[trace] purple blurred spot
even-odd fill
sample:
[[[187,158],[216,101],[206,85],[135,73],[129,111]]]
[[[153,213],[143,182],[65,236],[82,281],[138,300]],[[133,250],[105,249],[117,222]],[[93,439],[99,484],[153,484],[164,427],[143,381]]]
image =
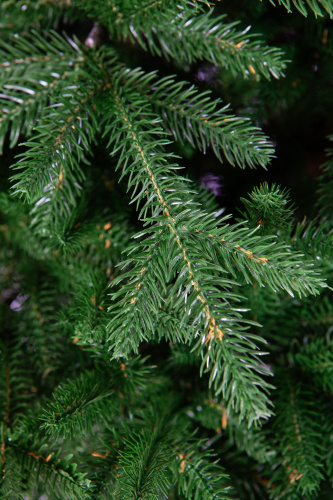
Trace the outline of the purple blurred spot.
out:
[[[218,69],[216,66],[210,65],[204,65],[199,67],[195,75],[195,77],[198,81],[203,82],[207,84],[211,84],[218,76]]]
[[[26,295],[20,294],[11,302],[10,307],[10,309],[16,312],[18,312],[22,310],[22,305],[29,297],[29,295]]]
[[[222,184],[223,178],[221,175],[216,175],[212,173],[207,173],[200,177],[199,181],[204,188],[208,189],[216,196],[221,196],[222,194],[223,182]]]

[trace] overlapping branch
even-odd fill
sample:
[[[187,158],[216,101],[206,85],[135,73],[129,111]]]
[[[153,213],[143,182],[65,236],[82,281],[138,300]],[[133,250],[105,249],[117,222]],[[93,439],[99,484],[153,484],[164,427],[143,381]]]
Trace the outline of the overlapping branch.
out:
[[[163,119],[162,124],[164,128],[171,131],[175,139],[183,143],[189,142],[193,147],[197,147],[205,153],[210,146],[221,162],[224,156],[231,165],[238,164],[242,169],[247,165],[253,167],[259,165],[264,167],[269,163],[274,151],[273,147],[269,140],[258,127],[254,127],[248,119],[234,116],[231,112],[228,105],[221,107],[221,101],[212,99],[210,91],[200,92],[195,86],[191,86],[185,82],[178,82],[172,77],[157,79],[155,72],[147,74],[139,70],[128,70],[123,72],[124,81],[129,80],[133,85],[134,81],[138,91],[144,96],[154,109]]]

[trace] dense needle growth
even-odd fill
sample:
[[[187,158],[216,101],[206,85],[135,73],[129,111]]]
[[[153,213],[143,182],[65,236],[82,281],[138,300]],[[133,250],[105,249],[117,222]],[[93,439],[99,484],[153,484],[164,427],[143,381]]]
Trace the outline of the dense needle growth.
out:
[[[200,184],[190,158],[203,165],[206,152],[226,177],[231,168],[238,169],[238,184],[242,183],[243,169],[269,169],[275,158],[274,144],[261,127],[290,104],[278,86],[293,64],[290,56],[248,26],[246,16],[250,9],[273,17],[287,11],[300,23],[318,26],[325,48],[331,32],[332,0],[236,0],[242,10],[238,20],[225,2],[196,0],[25,0],[5,0],[0,5],[0,147],[2,155],[0,203],[0,371],[0,499],[221,500],[332,498],[333,462],[333,351],[331,339],[333,311],[331,291],[333,262],[333,148],[328,152],[308,214],[298,212],[286,183],[282,186],[268,178],[255,186],[227,213],[222,202]],[[193,76],[199,66],[217,76],[211,87]],[[235,108],[221,97],[224,93],[237,96]]]

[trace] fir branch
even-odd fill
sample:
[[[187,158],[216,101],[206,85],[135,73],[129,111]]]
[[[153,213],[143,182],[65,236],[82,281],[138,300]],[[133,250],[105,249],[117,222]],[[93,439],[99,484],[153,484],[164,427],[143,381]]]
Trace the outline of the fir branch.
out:
[[[244,332],[238,325],[238,331],[229,332],[221,342],[212,342],[210,336],[199,339],[192,350],[201,355],[202,361],[200,373],[209,373],[209,387],[213,387],[215,394],[223,397],[227,405],[227,413],[234,411],[238,416],[239,422],[245,419],[250,427],[253,423],[260,426],[262,419],[267,419],[272,415],[271,404],[267,394],[274,387],[261,377],[272,375],[268,367],[262,363],[260,356],[267,353],[257,351],[257,342],[263,341],[260,337]]]
[[[65,23],[72,21],[78,17],[78,11],[73,6],[71,0],[3,0],[0,5],[0,28],[3,34],[27,31],[31,29],[46,29],[58,27],[61,21]]]
[[[267,237],[265,241],[259,236],[248,233],[247,229],[235,226],[229,230],[228,226],[219,227],[211,216],[202,213],[193,206],[190,219],[188,212],[182,216],[181,233],[187,232],[187,242],[192,238],[206,240],[211,240],[211,245],[217,245],[223,261],[223,266],[227,265],[227,269],[235,276],[235,268],[243,273],[248,284],[254,277],[262,286],[266,281],[274,289],[285,289],[291,296],[295,290],[301,295],[309,293],[317,293],[320,286],[325,286],[323,281],[312,271],[301,266],[301,254],[291,254],[287,245],[278,244]],[[149,162],[145,159],[142,147],[139,142],[134,142],[134,156],[138,165],[138,172],[143,159],[144,170],[140,169],[140,176],[145,172],[146,180],[141,189],[134,199],[138,202],[143,199],[148,183],[153,183],[153,193],[149,200],[149,208],[154,213],[156,201],[158,209],[164,212],[168,220],[168,224],[174,234],[175,230],[173,218],[170,214],[170,207],[173,205],[180,208],[184,202],[192,194],[185,190],[184,178],[177,178],[177,197],[172,197],[167,202],[161,194],[161,190],[149,166]],[[122,121],[128,138],[128,146],[133,152],[133,120],[138,120],[137,116],[140,111],[132,112],[132,118],[124,114],[126,109],[120,102],[120,97],[116,95],[116,101],[118,105],[118,120]],[[142,99],[137,96],[135,87],[133,83],[136,79],[134,75],[123,84],[122,90],[127,101],[126,107],[133,106],[135,102],[143,107]],[[166,143],[159,139],[154,142],[153,135],[161,137],[161,130],[157,127],[145,133],[147,144],[151,142],[150,152],[154,146],[159,149]],[[121,140],[121,128],[116,131],[114,124],[106,130],[115,138],[119,144],[116,151],[126,146]],[[173,171],[176,165],[165,167],[161,165],[157,173],[163,172],[171,176],[176,180]],[[138,190],[137,181],[143,182],[138,173],[133,177],[132,171],[129,185]],[[137,121],[141,128],[145,128],[148,121],[156,120],[153,116],[146,112],[146,120]],[[117,82],[124,82],[123,74],[127,71],[123,70],[118,73]],[[140,215],[146,217],[148,209],[148,204],[146,201]],[[124,173],[130,172],[127,155],[123,169]],[[170,193],[175,191],[175,186],[169,186],[165,192],[169,199]],[[177,243],[183,253],[183,248],[179,243],[181,238],[178,232]],[[166,190],[167,178],[164,177],[163,184]],[[239,242],[230,243],[237,237]],[[142,108],[140,117],[144,116]],[[152,156],[151,152],[147,153]]]
[[[61,500],[65,498],[69,500],[92,500],[94,491],[94,485],[91,480],[87,478],[87,474],[77,471],[77,464],[71,463],[72,455],[59,459],[59,452],[54,454],[49,452],[50,447],[45,455],[45,446],[41,446],[37,447],[35,442],[34,451],[24,445],[17,444],[13,446],[18,461],[22,464],[24,472],[28,480],[30,488],[34,488],[40,483],[44,484],[45,491],[57,500]]]
[[[182,178],[178,178],[173,175],[169,179],[166,174],[171,173],[175,166],[167,166],[166,159],[159,147],[165,141],[153,141],[151,135],[160,131],[159,127],[146,133],[140,122],[135,123],[136,114],[130,113],[128,107],[121,102],[121,98],[115,93],[115,99],[118,106],[118,119],[116,123],[119,131],[117,135],[119,139],[117,149],[128,145],[134,161],[130,165],[130,172],[129,172],[128,153],[120,158],[127,163],[122,163],[123,175],[130,173],[129,186],[136,186],[135,190],[138,190],[137,179],[144,185],[138,195],[134,190],[133,196],[138,203],[147,193],[148,201],[141,210],[140,216],[145,219],[148,209],[152,211],[152,215],[149,220],[158,222],[153,232],[164,231],[159,221],[161,217],[167,224],[168,232],[175,244],[177,251],[182,257],[182,264],[190,282],[190,287],[194,289],[205,310],[205,314],[211,329],[215,329],[215,319],[209,311],[209,307],[205,298],[205,294],[200,288],[194,274],[195,264],[189,260],[178,226],[178,221],[181,217],[171,205],[178,207],[181,203],[179,197],[181,191],[186,192],[186,184],[181,185]],[[173,193],[175,184],[171,185],[170,180],[174,178],[179,186],[177,193]],[[120,139],[122,131],[125,135],[125,141]],[[152,143],[156,147],[156,154],[152,147]],[[137,172],[133,171],[136,166]],[[184,274],[183,270],[180,275]]]
[[[112,393],[111,387],[101,375],[95,372],[84,372],[77,380],[69,381],[62,386],[58,386],[54,401],[48,404],[41,413],[40,419],[45,422],[42,425],[48,434],[55,436],[72,436],[78,432],[82,433],[90,429],[98,417],[100,413],[103,413],[102,406],[105,405],[109,406]]]
[[[171,465],[174,480],[178,485],[178,492],[184,495],[184,498],[198,500],[213,500],[217,499],[226,500],[233,498],[233,494],[229,485],[228,476],[223,468],[217,464],[217,461],[212,461],[213,455],[208,452],[199,451],[200,444],[204,448],[203,440],[196,443],[187,442],[177,443],[178,454]]]
[[[331,19],[333,16],[333,7],[332,0],[277,0],[279,5],[283,5],[287,10],[290,14],[292,12],[291,5],[293,4],[299,12],[301,12],[306,18],[308,14],[308,8],[314,13],[316,17],[324,17],[323,11],[329,14]],[[269,0],[271,4],[276,5],[276,0]]]
[[[319,211],[319,216],[326,220],[328,219],[331,222],[333,218],[333,205],[332,198],[331,194],[333,189],[333,148],[329,148],[326,152],[328,159],[326,163],[321,167],[323,172],[319,178],[317,193],[318,198],[316,204]],[[333,135],[328,138],[333,142]]]
[[[180,183],[178,191],[174,195],[174,185],[172,186],[169,179],[166,174],[171,172],[175,167],[167,166],[165,157],[159,148],[165,141],[154,141],[151,136],[155,132],[161,133],[159,128],[146,132],[139,121],[135,124],[136,114],[130,112],[128,106],[122,102],[121,97],[115,92],[117,122],[112,124],[112,131],[116,125],[119,132],[111,135],[112,141],[118,138],[117,149],[123,149],[121,158],[123,171],[123,175],[129,173],[129,166],[131,173],[129,181],[129,187],[136,186],[133,194],[137,202],[144,197],[147,190],[148,203],[142,208],[140,216],[145,218],[147,210],[152,211],[153,216],[152,220],[159,220],[161,215],[167,224],[166,229],[171,232],[171,236],[175,239],[177,250],[182,256],[183,269],[180,275],[186,273],[190,282],[190,287],[196,291],[196,301],[200,300],[203,306],[210,330],[215,331],[215,319],[209,310],[205,294],[200,288],[195,276],[195,265],[190,261],[180,235],[175,213],[172,205],[178,206],[180,202],[179,197],[181,191],[185,191],[186,183],[183,188]],[[129,165],[129,157],[128,153],[124,154],[124,146],[127,145],[134,161]],[[138,189],[137,179],[143,186],[138,194],[134,192]],[[156,231],[163,230],[158,221]],[[154,154],[152,144],[157,148]],[[121,134],[125,135],[121,141]],[[111,125],[106,130],[110,131]],[[115,328],[111,323],[110,327]]]
[[[26,300],[19,314],[20,320],[17,330],[22,336],[28,349],[31,349],[31,361],[35,357],[36,370],[43,378],[55,368],[59,362],[64,348],[63,343],[65,338],[55,329],[55,316],[58,306],[57,298],[52,290],[48,287],[44,286],[37,282],[32,283],[24,283],[23,288]],[[39,270],[35,270],[37,275]]]
[[[332,390],[333,357],[329,346],[333,312],[329,293],[302,301],[292,295],[317,294],[326,284],[315,265],[331,281],[331,159],[320,184],[320,219],[298,225],[290,236],[290,216],[283,191],[265,185],[253,192],[247,205],[249,222],[230,223],[209,197],[197,193],[170,153],[170,130],[186,151],[212,147],[217,157],[239,165],[267,165],[273,151],[265,136],[247,121],[236,117],[210,95],[175,79],[128,69],[116,59],[113,41],[128,60],[139,46],[186,66],[203,59],[228,69],[230,79],[241,74],[256,83],[261,75],[280,77],[285,66],[281,52],[253,38],[210,10],[214,2],[199,0],[74,0],[75,14],[69,21],[71,31],[77,29],[72,20],[79,19],[84,33],[88,14],[96,25],[108,25],[112,40],[96,51],[59,36],[33,33],[10,37],[9,32],[61,22],[62,27],[74,10],[64,1],[45,0],[5,1],[0,5],[0,26],[4,32],[0,45],[1,99],[0,141],[9,136],[13,147],[21,134],[28,140],[37,124],[36,136],[29,140],[17,173],[17,197],[0,192],[0,319],[3,340],[0,388],[0,496],[10,499],[47,496],[57,499],[155,499],[164,497],[201,500],[279,498],[289,500],[331,495],[332,455],[330,448],[333,432],[331,403],[322,391]],[[110,184],[120,177],[138,214],[135,231],[129,223],[122,189],[110,191]],[[91,146],[103,132],[118,163],[115,178],[100,149]],[[260,425],[273,414],[268,379],[276,370],[277,386],[273,424]],[[326,0],[279,0],[285,4],[320,8]],[[153,354],[153,367],[130,353],[140,351]],[[269,365],[262,361],[261,342],[267,342]],[[112,284],[112,305],[108,312],[107,285]],[[93,165],[84,165],[93,149],[97,154]],[[190,433],[198,422],[203,440]],[[263,323],[263,339],[255,334],[259,321]],[[226,470],[208,450],[218,451]],[[246,299],[253,310],[243,307]],[[284,369],[280,375],[276,362]],[[230,482],[238,491],[230,491]]]
[[[270,187],[266,181],[258,187],[255,187],[251,194],[247,198],[240,198],[245,207],[246,213],[242,215],[249,220],[250,227],[256,227],[260,226],[262,234],[273,234],[286,232],[290,228],[294,210],[290,203],[289,194],[279,186],[272,184]]]
[[[122,5],[120,11],[112,2],[107,10],[99,8],[98,2],[75,0],[76,4],[84,9],[94,17],[99,12],[99,21],[107,26],[111,34],[123,39],[129,36],[133,41],[137,41],[144,50],[148,49],[154,54],[165,57],[167,60],[174,59],[181,64],[191,64],[198,60],[205,60],[228,69],[235,75],[240,74],[246,78],[252,75],[261,75],[269,79],[272,75],[276,78],[281,77],[286,66],[282,51],[272,47],[268,48],[247,34],[249,27],[243,31],[236,31],[235,27],[238,23],[225,23],[225,16],[214,16],[212,10],[194,17],[190,2],[185,2],[181,5],[172,1],[164,3],[154,1],[142,2],[128,10]],[[145,10],[150,7],[149,14]]]
[[[6,459],[5,463],[1,462],[2,469],[2,473],[0,481],[0,493],[1,497],[5,499],[18,500],[23,500],[27,489],[25,476],[22,470],[21,464],[17,460],[14,452],[12,448],[6,449]]]
[[[116,498],[127,500],[135,500],[138,498],[146,498],[150,500],[157,500],[160,492],[167,497],[169,484],[167,473],[167,466],[174,452],[167,443],[167,441],[163,436],[161,427],[154,429],[146,429],[139,434],[135,434],[130,438],[126,440],[126,446],[124,450],[119,452],[119,460],[118,465],[119,477],[116,489]]]
[[[84,61],[85,57],[76,40],[65,38],[56,32],[51,30],[45,33],[48,36],[44,37],[35,30],[30,30],[32,31],[21,36],[9,35],[7,41],[2,39],[0,45],[1,63],[1,67],[5,68],[3,78],[10,76],[13,77],[19,77],[28,74],[30,70],[34,72],[38,67],[42,72],[43,68],[52,71],[51,64],[53,67],[63,63],[65,68],[79,66]]]
[[[96,266],[95,270],[83,262],[77,263],[77,256],[70,257],[67,264],[59,266],[59,271],[67,274],[68,283],[64,283],[68,289],[68,294],[73,297],[69,305],[62,309],[57,318],[58,327],[65,331],[69,338],[72,338],[72,342],[99,356],[109,359],[109,355],[106,344],[107,335],[106,326],[109,320],[109,316],[106,311],[107,290],[110,276],[114,279],[110,268],[102,269]],[[105,252],[104,245],[101,250]]]
[[[123,175],[130,174],[129,187],[135,186],[133,196],[138,203],[145,195],[148,199],[141,211],[145,219],[156,224],[141,234],[152,232],[153,240],[164,233],[168,247],[161,253],[168,256],[172,264],[169,272],[163,258],[160,262],[161,267],[152,264],[149,288],[141,285],[147,274],[147,268],[138,264],[125,275],[126,279],[132,278],[127,287],[114,295],[115,299],[124,296],[108,326],[115,357],[128,356],[128,346],[137,350],[139,341],[154,334],[156,316],[166,290],[165,285],[175,274],[176,278],[170,294],[166,299],[166,311],[175,293],[178,298],[171,306],[175,315],[181,318],[181,329],[191,326],[194,335],[201,332],[197,346],[202,354],[202,368],[210,369],[215,364],[210,382],[216,390],[230,396],[230,405],[240,411],[240,419],[247,417],[252,421],[268,415],[267,398],[263,392],[256,400],[240,388],[247,387],[251,394],[258,391],[257,384],[270,387],[254,374],[256,370],[263,373],[255,356],[247,356],[248,367],[237,361],[238,353],[253,349],[252,342],[243,335],[246,328],[236,307],[230,304],[239,300],[229,289],[233,283],[223,277],[223,269],[218,266],[216,260],[207,248],[184,236],[184,225],[190,214],[189,204],[182,206],[179,195],[186,185],[182,186],[181,178],[175,177],[160,148],[161,141],[153,141],[153,135],[161,129],[146,131],[144,117],[142,109],[139,120],[119,94],[114,90],[116,119],[107,128],[121,153],[120,159]],[[189,218],[194,225],[202,219],[202,213],[197,211]],[[222,376],[224,367],[235,362],[235,366],[229,368],[223,381]],[[142,262],[150,259],[150,255],[142,252],[139,258]],[[235,337],[242,343],[249,344],[248,348],[238,347]],[[174,177],[179,187],[175,193],[175,183],[170,183]],[[151,246],[151,242],[146,238],[144,246]],[[152,216],[146,217],[147,210],[152,210]],[[138,294],[144,300],[137,304]],[[246,405],[241,404],[242,397],[247,401]],[[219,285],[214,277],[219,274]],[[242,394],[238,399],[237,390]],[[241,350],[234,354],[233,349]],[[127,92],[123,86],[121,92]]]
[[[85,177],[80,163],[87,162],[86,155],[91,153],[91,147],[98,125],[94,100],[102,90],[106,88],[109,74],[95,64],[94,57],[86,61],[85,68],[81,68],[77,75],[78,84],[62,89],[62,95],[56,97],[47,109],[47,116],[44,116],[40,126],[36,128],[39,133],[25,144],[29,149],[22,154],[23,158],[11,168],[22,170],[12,177],[12,181],[18,181],[13,187],[14,195],[19,195],[35,205],[31,213],[32,217],[31,223],[35,232],[47,236],[57,236],[60,241],[62,240],[61,230],[65,232],[73,214],[73,208],[82,188],[79,183],[83,181]],[[114,50],[104,51],[103,56],[114,62]],[[93,71],[96,77],[94,81],[86,79],[89,71]]]
[[[121,0],[114,0],[106,4],[101,0],[94,2],[83,0],[72,0],[78,7],[84,9],[89,16],[95,18],[99,18],[100,22],[107,24],[111,35],[115,34],[117,27],[121,29],[125,26],[127,28],[134,23],[139,23],[146,22],[148,18],[156,17],[161,11],[170,16],[180,12],[199,12],[204,10],[204,5],[211,9],[213,3],[205,0],[138,0],[134,3]]]
[[[112,332],[108,341],[112,341],[114,357],[122,356],[127,357],[131,351],[138,352],[138,347],[143,340],[148,340],[147,333],[153,334],[155,323],[152,316],[162,308],[163,298],[155,283],[164,282],[163,271],[160,266],[160,255],[166,254],[166,246],[162,247],[166,235],[157,233],[154,237],[137,244],[130,249],[132,256],[122,264],[123,268],[131,264],[131,270],[122,274],[113,281],[112,285],[116,286],[122,281],[126,281],[118,292],[113,293],[112,299],[116,304],[108,309],[112,319],[108,324],[108,331]],[[141,252],[134,256],[133,251],[140,248]],[[123,334],[119,335],[122,330]]]
[[[15,146],[21,134],[30,135],[39,117],[45,114],[45,109],[50,100],[69,85],[72,81],[71,67],[78,69],[84,63],[84,55],[76,44],[69,39],[64,39],[54,32],[49,32],[47,41],[38,33],[34,31],[24,36],[9,35],[8,40],[0,41],[0,65],[3,69],[0,78],[0,103],[2,114],[0,121],[0,152],[2,152],[4,138],[8,130],[10,130],[10,147]]]
[[[247,36],[248,28],[241,32],[235,30],[236,23],[224,24],[224,16],[213,17],[212,11],[194,18],[187,16],[177,16],[167,30],[167,20],[162,17],[156,27],[152,29],[152,35],[147,29],[145,33],[150,50],[169,59],[171,57],[182,63],[186,62],[192,63],[198,60],[205,60],[229,69],[233,75],[241,74],[244,78],[253,75],[261,75],[269,79],[272,74],[276,79],[282,75],[287,63],[282,59],[283,53],[279,49],[263,47],[258,41],[251,41]],[[163,42],[159,48],[155,45],[153,34],[163,37]],[[143,45],[138,35],[137,40]],[[181,45],[177,42],[181,38]]]
[[[251,40],[252,36],[247,36],[248,28],[243,31],[236,31],[235,27],[239,23],[224,23],[225,16],[214,16],[212,11],[193,17],[189,14],[180,14],[172,17],[162,12],[157,13],[155,24],[153,18],[137,23],[133,23],[128,27],[122,28],[121,36],[130,35],[146,50],[147,46],[152,53],[170,59],[174,59],[181,64],[187,63],[191,64],[198,60],[205,60],[228,69],[235,76],[240,74],[246,78],[252,75],[261,75],[268,79],[273,75],[275,79],[281,77],[286,66],[286,62],[282,59],[283,53],[278,49],[264,47],[258,40]]]
[[[247,163],[251,168],[257,165],[264,167],[269,163],[274,151],[268,139],[257,127],[253,127],[248,119],[235,117],[229,110],[229,105],[220,108],[220,101],[211,99],[209,91],[199,92],[194,86],[190,86],[185,82],[176,82],[173,77],[167,77],[157,80],[154,73],[146,74],[139,70],[125,70],[123,74],[124,79],[136,85],[138,92],[146,97],[153,107],[155,111],[163,117],[163,126],[172,132],[176,140],[182,143],[189,142],[193,147],[197,147],[206,154],[208,146],[212,148],[218,159],[222,162],[222,152],[229,163],[238,165],[243,169]]]
[[[200,239],[213,245],[220,256],[223,264],[233,276],[237,276],[236,272],[241,272],[247,283],[252,283],[254,278],[260,286],[269,285],[274,291],[281,290],[287,291],[289,295],[294,296],[294,290],[300,295],[317,294],[321,288],[327,286],[318,273],[309,268],[312,264],[303,263],[302,254],[291,251],[289,245],[279,243],[276,238],[268,236],[264,237],[255,234],[260,228],[260,224],[256,229],[251,231],[242,224],[238,224],[230,226],[226,224],[219,226],[211,221],[211,217],[207,216],[195,221],[190,220],[184,228],[188,233],[188,237]],[[219,222],[224,222],[229,218],[226,217]]]
[[[5,352],[6,350],[5,346],[1,345],[1,367],[2,371],[1,384],[1,389],[0,393],[1,397],[1,406],[0,408],[1,412],[0,417],[1,433],[0,431],[1,439],[0,451],[1,461],[1,465],[2,471],[6,460],[6,452],[7,436],[10,426],[11,398],[10,375],[10,367],[8,361],[8,353]]]
[[[299,251],[303,251],[305,258],[313,260],[318,266],[328,264],[329,266],[333,256],[333,230],[329,221],[325,221],[315,220],[306,222],[305,217],[302,222],[298,223],[294,229],[291,239],[292,248]]]
[[[322,428],[319,420],[316,417],[315,405],[319,403],[310,389],[308,383],[297,382],[291,378],[289,374],[283,373],[280,377],[277,394],[277,400],[280,410],[273,424],[274,440],[275,447],[279,450],[278,466],[274,465],[275,470],[272,476],[274,498],[290,498],[297,492],[307,497],[315,495],[319,488],[320,483],[324,478],[322,464],[320,459],[323,449]]]
[[[64,202],[74,204],[74,192],[80,189],[78,182],[84,178],[78,162],[85,159],[84,152],[90,152],[90,145],[96,125],[92,110],[89,117],[93,120],[93,127],[90,126],[86,112],[89,95],[81,95],[81,102],[76,101],[79,90],[78,86],[69,93],[69,97],[62,102],[54,103],[49,111],[49,117],[43,121],[43,126],[37,127],[38,134],[25,144],[29,149],[19,156],[24,157],[12,167],[23,171],[12,176],[14,195],[22,197],[29,202],[39,201],[39,205],[48,201],[48,191],[61,190],[68,185],[68,190],[59,206],[64,206]]]
[[[34,388],[34,384],[32,376],[31,361],[25,356],[26,363],[23,365],[22,360],[24,352],[24,347],[22,344],[21,337],[18,332],[11,339],[6,342],[6,358],[5,362],[6,370],[6,420],[8,428],[19,428],[22,417],[31,403],[32,398],[36,396]]]
[[[153,335],[158,311],[162,307],[179,319],[182,330],[188,332],[192,327],[194,336],[201,332],[195,347],[202,356],[202,370],[211,371],[210,384],[229,401],[229,407],[240,413],[240,419],[248,418],[250,422],[270,416],[267,396],[258,389],[258,385],[268,390],[270,386],[254,373],[270,374],[251,350],[255,349],[252,339],[259,339],[243,333],[251,322],[242,320],[237,307],[231,305],[240,299],[228,289],[233,284],[221,276],[226,264],[236,254],[239,259],[238,267],[246,273],[248,268],[258,280],[258,268],[271,286],[287,290],[291,294],[295,286],[300,294],[307,291],[316,292],[317,278],[314,274],[310,284],[304,269],[300,270],[300,261],[292,255],[282,274],[279,259],[285,267],[287,254],[283,247],[276,248],[271,239],[262,243],[262,238],[249,234],[245,228],[230,229],[227,225],[219,227],[210,215],[204,214],[189,201],[185,203],[178,199],[183,190],[183,197],[188,197],[183,179],[174,174],[164,159],[161,142],[153,139],[154,135],[160,134],[160,128],[146,130],[146,124],[154,119],[142,109],[139,116],[129,108],[138,98],[131,90],[131,81],[121,88],[113,91],[115,97],[114,110],[117,118],[107,128],[116,144],[116,151],[121,151],[120,159],[123,175],[130,174],[129,187],[134,187],[133,199],[137,202],[144,201],[140,215],[145,221],[155,224],[152,228],[143,231],[141,235],[151,232],[153,240],[159,235],[167,234],[167,250],[162,251],[172,262],[172,272],[168,271],[165,263],[162,268],[153,263],[149,287],[142,286],[147,270],[142,264],[148,256],[139,249],[139,261],[123,278],[130,279],[129,284],[114,295],[115,299],[121,297],[120,306],[108,326],[111,341],[115,347],[114,357],[127,356],[129,345],[136,350],[141,340]],[[242,242],[247,237],[249,243],[258,242],[258,255],[236,243],[229,247],[230,241],[236,234]],[[165,285],[173,275],[176,279],[163,305],[163,296],[166,290]],[[260,256],[264,245],[267,252],[273,251],[275,262],[267,264],[269,258]],[[223,268],[216,259],[214,241],[223,259]],[[150,247],[151,243],[147,237],[142,246]],[[180,297],[173,304],[169,302],[176,294]],[[144,302],[137,303],[138,293]],[[217,286],[215,276],[219,276],[219,286]],[[207,239],[201,237],[204,229]],[[175,180],[179,187],[175,193]],[[153,212],[148,218],[148,210]],[[175,179],[171,187],[170,180]]]
[[[330,294],[326,295],[321,295],[315,300],[308,300],[303,302],[300,306],[300,311],[297,311],[297,316],[295,317],[293,322],[300,322],[303,327],[313,332],[321,333],[323,335],[328,332],[329,334],[329,328],[333,321],[333,306],[330,298]]]
[[[237,416],[232,413],[228,415],[227,425],[225,431],[231,444],[234,444],[240,452],[245,451],[246,454],[257,462],[261,464],[272,461],[276,455],[275,449],[269,444],[267,437],[267,426],[263,426],[259,428],[254,427],[248,428],[245,422],[239,423]]]
[[[333,394],[333,354],[329,339],[317,335],[305,344],[303,348],[292,357],[297,365],[310,375],[315,385],[319,389],[323,388],[323,389]]]
[[[26,489],[23,479],[23,475],[20,471],[20,466],[12,452],[13,433],[18,433],[22,423],[22,416],[26,411],[32,395],[31,389],[33,385],[30,368],[25,361],[26,366],[22,366],[22,344],[20,336],[13,335],[13,337],[4,344],[1,345],[1,351],[3,375],[2,386],[0,393],[2,400],[1,409],[3,414],[0,423],[0,435],[1,441],[0,446],[1,468],[2,472],[0,482],[0,491],[4,498],[15,498],[22,498],[21,493]]]
[[[2,225],[1,232],[2,242],[11,242],[12,249],[16,252],[20,249],[24,251],[26,255],[37,257],[43,260],[48,256],[41,244],[40,240],[35,235],[31,233],[29,225],[30,220],[29,217],[28,208],[21,200],[13,199],[9,194],[2,192],[0,195],[0,210],[2,214],[4,224]]]

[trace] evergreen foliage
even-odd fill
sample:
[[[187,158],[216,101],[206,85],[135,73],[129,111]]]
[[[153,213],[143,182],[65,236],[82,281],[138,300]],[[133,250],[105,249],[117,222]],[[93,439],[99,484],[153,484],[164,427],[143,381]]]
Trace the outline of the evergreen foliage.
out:
[[[308,13],[309,8],[315,15],[320,17],[324,15],[324,12],[327,12],[332,19],[333,11],[333,6],[331,0],[278,0],[278,4],[282,5],[289,11],[287,12],[292,12],[292,6],[293,6],[306,17]],[[274,0],[269,1],[274,5],[276,5]]]
[[[196,65],[205,64],[235,87],[267,89],[288,72],[289,57],[230,14],[221,3],[201,0],[118,0],[6,1],[0,5],[0,151],[4,159],[0,197],[0,324],[0,457],[1,463],[0,498],[23,499],[197,500],[330,498],[333,491],[332,415],[333,355],[331,339],[333,310],[331,298],[333,252],[332,149],[319,177],[316,202],[308,220],[297,212],[288,189],[265,180],[240,198],[245,210],[227,216],[213,195],[198,184],[194,168],[187,173],[181,163],[191,164],[195,150],[217,160],[219,168],[243,169],[269,170],[276,153],[258,118],[252,119],[236,100],[234,112],[217,90],[189,80]],[[333,2],[326,0],[278,0],[289,12],[294,7],[306,16],[309,10],[326,22],[333,12]],[[245,12],[249,3],[274,14],[273,8],[244,0]]]

